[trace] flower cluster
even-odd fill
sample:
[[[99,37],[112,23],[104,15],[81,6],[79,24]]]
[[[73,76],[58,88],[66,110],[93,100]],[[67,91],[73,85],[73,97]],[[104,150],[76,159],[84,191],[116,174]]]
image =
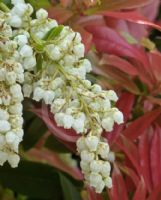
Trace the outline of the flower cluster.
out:
[[[22,105],[23,95],[21,89],[21,84],[24,80],[24,70],[21,64],[16,60],[17,50],[17,43],[9,39],[13,36],[11,27],[6,23],[6,17],[7,17],[4,13],[0,12],[0,26],[1,30],[0,39],[0,49],[1,53],[0,64],[0,165],[3,165],[8,159],[8,161],[12,167],[17,167],[18,163],[20,159],[18,153],[18,147],[20,142],[22,141],[23,133],[22,124],[23,126],[22,109]]]
[[[109,150],[109,146],[106,142],[100,141],[98,137],[94,136],[90,133],[87,137],[83,136],[78,139],[77,144],[78,152],[80,153],[81,157],[81,162],[80,164],[85,177],[85,179],[90,185],[94,187],[97,193],[101,193],[105,186],[109,188],[113,187],[112,186],[112,180],[110,177],[111,166],[109,162],[108,161]]]
[[[92,70],[91,64],[88,59],[84,58],[85,47],[81,42],[81,38],[80,34],[73,31],[70,27],[66,26],[58,25],[56,21],[48,18],[48,14],[45,10],[41,9],[36,12],[36,19],[32,19],[31,16],[33,9],[31,5],[26,3],[22,0],[11,0],[14,6],[9,13],[7,20],[8,24],[14,28],[13,35],[12,35],[15,52],[13,56],[17,61],[16,65],[20,68],[13,77],[14,69],[9,67],[11,75],[4,80],[5,84],[5,92],[9,90],[11,94],[16,100],[20,104],[23,98],[20,85],[17,84],[22,82],[24,97],[30,97],[36,101],[41,101],[50,106],[51,111],[58,126],[64,127],[66,129],[74,129],[77,133],[81,135],[77,142],[77,148],[81,158],[81,168],[84,174],[86,182],[95,188],[96,192],[100,193],[105,187],[112,188],[112,182],[110,175],[111,167],[109,161],[109,147],[107,141],[104,140],[101,135],[104,129],[108,132],[112,131],[115,122],[119,124],[123,123],[123,115],[116,107],[112,106],[118,99],[116,93],[111,90],[107,91],[102,89],[98,84],[93,84],[86,78],[86,74]],[[22,120],[18,120],[17,114],[13,121],[18,125],[22,126]],[[13,109],[19,108],[19,114],[21,115],[22,110],[14,104]],[[10,134],[10,141],[14,134]],[[5,132],[11,131],[8,127]],[[24,81],[23,78],[23,69],[24,71]],[[15,102],[14,98],[11,100]],[[1,132],[1,123],[0,130]]]

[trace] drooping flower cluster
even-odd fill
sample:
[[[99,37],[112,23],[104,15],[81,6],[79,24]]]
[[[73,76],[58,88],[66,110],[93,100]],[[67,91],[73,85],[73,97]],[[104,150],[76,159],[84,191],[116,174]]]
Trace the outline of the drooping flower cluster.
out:
[[[110,91],[103,90],[98,84],[93,84],[88,80],[86,78],[86,74],[92,70],[90,62],[84,58],[84,46],[81,42],[81,37],[79,33],[74,32],[70,27],[66,26],[58,25],[56,21],[48,18],[48,14],[45,10],[41,9],[36,12],[36,19],[32,19],[31,16],[33,9],[31,5],[26,3],[22,0],[12,0],[13,7],[8,15],[7,23],[14,28],[13,34],[12,36],[16,52],[13,56],[20,62],[24,69],[24,82],[16,78],[13,84],[23,83],[23,92],[25,97],[30,97],[37,101],[41,101],[50,106],[51,111],[58,126],[64,127],[66,129],[74,129],[77,133],[81,135],[77,143],[78,152],[81,158],[81,168],[85,178],[86,182],[95,188],[96,192],[101,193],[105,186],[112,188],[112,182],[110,175],[111,167],[109,161],[109,147],[107,142],[102,138],[101,133],[105,130],[109,132],[113,130],[114,123],[121,124],[123,121],[123,115],[117,108],[112,106],[113,102],[117,102],[118,98],[114,91],[110,90]],[[16,92],[13,88],[13,96]],[[20,91],[21,87],[20,87],[16,90]]]
[[[21,89],[21,84],[24,80],[24,70],[21,64],[17,60],[17,43],[9,39],[13,36],[11,27],[6,23],[6,15],[2,12],[0,12],[0,30],[1,28],[0,37],[0,50],[1,54],[0,61],[0,165],[3,165],[8,159],[8,161],[12,167],[17,167],[18,163],[20,159],[18,153],[18,144],[22,141],[23,133],[22,124],[23,126],[22,109],[22,105],[23,95]]]

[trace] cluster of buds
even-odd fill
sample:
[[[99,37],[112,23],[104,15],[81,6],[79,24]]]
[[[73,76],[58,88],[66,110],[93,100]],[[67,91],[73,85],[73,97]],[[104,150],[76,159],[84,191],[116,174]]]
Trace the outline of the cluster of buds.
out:
[[[80,161],[81,168],[87,182],[88,183],[93,187],[94,187],[97,193],[101,193],[105,186],[109,188],[113,187],[112,186],[112,180],[110,176],[111,166],[108,160],[109,150],[109,146],[106,142],[100,141],[100,139],[96,136],[91,135],[91,133],[87,136],[82,136],[78,139],[77,144],[77,149],[81,156],[81,163]]]
[[[6,15],[2,12],[0,12],[0,26],[1,30],[0,41],[0,49],[1,53],[0,64],[0,165],[3,165],[7,160],[12,167],[17,167],[20,159],[18,153],[18,147],[20,142],[22,141],[23,133],[22,124],[23,126],[22,109],[22,105],[23,95],[21,89],[21,85],[24,80],[24,70],[21,64],[16,60],[17,50],[17,43],[9,39],[13,36],[11,27],[6,23]]]
[[[0,82],[3,82],[4,92],[10,91],[12,99],[8,106],[13,105],[11,109],[5,107],[5,111],[13,116],[15,113],[10,110],[19,109],[19,113],[17,110],[12,123],[11,116],[6,118],[7,128],[2,132],[7,133],[14,129],[16,129],[15,124],[19,127],[22,127],[22,117],[21,119],[22,109],[16,105],[20,104],[23,98],[21,90],[20,82],[22,84],[24,96],[34,99],[36,101],[41,101],[50,106],[51,111],[58,126],[64,127],[66,129],[74,129],[76,133],[81,135],[77,142],[77,148],[81,158],[81,168],[86,182],[95,188],[96,192],[101,193],[105,187],[112,188],[112,182],[110,175],[111,167],[109,161],[109,145],[101,135],[104,129],[108,132],[112,131],[115,122],[119,124],[123,123],[123,114],[113,105],[118,99],[116,93],[111,90],[107,91],[102,89],[98,84],[93,84],[86,78],[86,74],[92,70],[91,64],[88,59],[84,58],[85,49],[82,43],[80,34],[73,31],[70,27],[66,26],[58,25],[56,21],[48,18],[48,13],[43,9],[36,11],[36,19],[32,19],[33,8],[30,4],[26,4],[23,0],[12,0],[13,7],[7,15],[7,23],[14,29],[12,35],[15,52],[13,54],[14,62],[13,66],[17,65],[20,69],[16,71],[11,67],[9,72],[16,75],[12,76],[8,74],[5,79]],[[9,134],[8,139],[10,141],[14,134]],[[2,73],[0,71],[0,77],[3,77]],[[14,130],[11,133],[18,133]],[[17,148],[13,150],[17,153]],[[1,123],[0,125],[0,133],[1,131]]]

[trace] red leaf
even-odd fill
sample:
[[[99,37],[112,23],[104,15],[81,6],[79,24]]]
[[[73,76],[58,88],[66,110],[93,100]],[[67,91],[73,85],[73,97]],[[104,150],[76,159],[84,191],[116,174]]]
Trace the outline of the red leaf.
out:
[[[137,171],[139,175],[141,173],[141,169],[139,163],[139,155],[138,150],[135,144],[133,143],[129,140],[123,135],[120,135],[119,139],[114,143],[119,147],[119,149],[123,151],[127,157],[131,162]]]
[[[94,190],[94,189],[88,186],[87,188],[88,196],[89,199],[87,200],[103,200],[102,196],[100,195],[102,194],[97,194]]]
[[[138,149],[139,149],[140,160],[140,164],[142,169],[142,173],[145,181],[146,187],[147,187],[149,192],[151,192],[152,188],[152,183],[150,167],[150,146],[149,142],[150,138],[149,139],[149,134],[151,130],[150,128],[149,132],[147,131],[143,134],[140,136],[139,141]]]
[[[107,64],[117,68],[126,73],[130,75],[134,76],[138,75],[138,72],[136,68],[131,64],[127,61],[126,60],[114,55],[110,55],[107,54],[103,55],[103,57],[100,62],[100,64]]]
[[[83,176],[81,172],[78,168],[71,167],[69,166],[64,162],[63,161],[59,156],[58,154],[52,151],[52,152],[48,150],[43,148],[44,149],[40,149],[42,150],[34,148],[32,149],[26,154],[30,156],[30,160],[31,158],[38,161],[44,161],[42,162],[46,161],[49,164],[67,173],[73,177],[74,178],[78,180],[83,180]]]
[[[124,116],[124,122],[126,122],[129,117],[134,103],[135,97],[135,96],[129,93],[123,93],[121,97],[119,99],[119,101],[118,101],[116,106],[123,112]],[[105,137],[107,138],[109,143],[112,144],[117,138],[121,132],[124,126],[125,125],[120,125],[119,127],[117,124],[114,128],[114,130],[110,133],[104,133]]]
[[[128,198],[126,186],[123,178],[120,172],[120,171],[116,165],[115,164],[112,176],[113,184],[113,186],[110,192],[111,199],[114,200],[120,200],[120,198],[121,196],[121,199],[126,200],[128,200]]]
[[[133,200],[147,200],[145,199],[146,195],[146,191],[145,184],[143,180],[142,179],[138,185],[137,189],[134,195]]]
[[[151,171],[152,176],[153,186],[156,187],[159,185],[161,185],[161,128],[157,126],[156,127],[154,131],[151,143],[150,159]]]
[[[161,111],[161,109],[155,109],[155,110],[148,112],[131,123],[128,127],[123,133],[125,136],[131,140],[135,140],[139,136],[150,126],[152,122],[154,122],[156,118],[160,115]]]
[[[96,49],[101,52],[105,53],[114,54],[120,56],[128,57],[133,58],[139,61],[145,65],[148,65],[146,55],[142,49],[136,48],[136,46],[128,44],[123,37],[122,37],[114,30],[108,27],[104,26],[99,26],[99,27],[91,25],[92,26],[88,25],[90,26],[86,26],[87,31],[88,31],[93,34],[93,40],[96,46]]]
[[[153,192],[152,192],[147,200],[160,200],[161,198],[161,186],[159,185],[158,187],[153,190]]]
[[[119,12],[107,12],[106,11],[98,13],[105,16],[115,17],[113,18],[121,19],[136,23],[144,25],[147,25],[151,27],[159,30],[160,32],[161,30],[161,26],[158,25],[151,22],[145,17],[142,15],[137,11],[133,11]]]
[[[119,163],[118,167],[121,168],[119,169],[123,171],[123,173],[129,176],[135,185],[137,187],[139,183],[139,181],[140,181],[138,176],[134,170],[128,167],[124,164],[120,165]]]

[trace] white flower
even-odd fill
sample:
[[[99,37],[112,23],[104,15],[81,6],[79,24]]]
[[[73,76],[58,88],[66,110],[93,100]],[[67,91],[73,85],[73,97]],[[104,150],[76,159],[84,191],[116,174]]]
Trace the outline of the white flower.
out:
[[[46,50],[50,58],[50,59],[55,60],[56,60],[56,61],[60,59],[62,55],[60,51],[60,48],[59,47],[52,44],[51,45],[47,45],[46,48]]]
[[[84,124],[85,126],[84,122],[85,124],[84,119],[80,118],[76,119],[75,119],[72,126],[74,130],[78,133],[82,133],[84,130]]]
[[[84,45],[81,43],[79,44],[74,46],[73,49],[74,55],[75,53],[77,57],[80,58],[84,57],[85,49]]]
[[[28,97],[28,99],[31,95],[33,89],[32,86],[33,85],[25,84],[24,83],[23,88],[24,97]]]
[[[64,83],[63,79],[60,77],[58,77],[52,81],[50,85],[51,89],[55,90],[56,89],[59,87],[61,87]]]
[[[90,168],[91,172],[93,172],[97,173],[101,172],[102,165],[102,161],[98,160],[93,160],[90,164]]]
[[[75,62],[76,61],[74,56],[72,55],[65,55],[64,58],[64,62],[65,64],[63,65],[68,66],[72,66]]]
[[[0,120],[8,120],[9,119],[9,115],[7,111],[0,108]]]
[[[48,12],[47,11],[43,9],[39,9],[36,13],[37,20],[38,19],[42,20],[40,19],[46,19],[48,16]]]
[[[16,168],[17,167],[20,160],[20,157],[16,154],[9,154],[8,157],[8,161],[12,168]]]
[[[96,187],[96,193],[101,193],[103,190],[105,186],[105,185],[104,181],[100,181]]]
[[[22,23],[22,22],[21,18],[17,15],[14,15],[9,18],[9,23],[12,27],[17,28],[21,27]]]
[[[111,166],[109,162],[107,161],[105,162],[103,162],[101,168],[101,173],[104,177],[108,177],[110,173],[111,169]]]
[[[45,104],[52,104],[53,101],[55,97],[55,93],[53,91],[49,90],[48,90],[44,92],[43,98],[45,102]]]
[[[11,128],[11,126],[9,122],[5,120],[0,120],[0,133],[4,133],[10,130]]]
[[[9,108],[9,112],[12,114],[16,114],[21,115],[22,114],[22,110],[23,108],[21,103],[15,103],[17,104],[10,105]]]
[[[0,151],[0,165],[3,166],[3,164],[7,161],[8,157],[8,154],[6,152]]]
[[[6,69],[2,68],[0,70],[0,81],[4,81],[5,79],[6,73]]]
[[[51,111],[54,113],[58,112],[61,108],[65,105],[66,101],[65,99],[64,99],[59,98],[55,99],[51,106]]]
[[[20,50],[20,52],[19,52],[21,56],[25,58],[25,57],[29,57],[33,55],[33,52],[32,48],[28,45],[24,45]]]
[[[114,120],[117,124],[122,124],[124,122],[124,118],[122,112],[118,111],[114,112],[113,116]]]
[[[22,14],[23,16],[26,11],[28,7],[27,8],[27,4],[22,3],[19,3],[15,4],[15,5],[11,11],[11,14],[20,16],[21,18],[22,16]]]
[[[54,117],[55,120],[57,124],[57,126],[63,126],[64,124],[63,119],[65,114],[63,113],[56,113]]]
[[[110,151],[107,158],[109,162],[114,162],[115,160],[115,153],[111,151]]]
[[[9,132],[7,132],[6,136],[5,134],[6,141],[7,143],[12,144],[14,141],[16,137],[15,133],[11,131]]]
[[[76,143],[78,151],[79,152],[84,151],[82,150],[87,150],[87,146],[85,142],[85,138],[84,137],[80,137],[77,141]]]
[[[107,177],[104,181],[107,188],[108,187],[109,189],[112,188],[112,181],[111,177]]]
[[[17,42],[19,46],[23,46],[27,44],[28,43],[28,39],[26,35],[19,35],[15,37],[15,39]]]
[[[87,73],[91,72],[92,71],[92,67],[90,61],[88,59],[84,59],[82,63],[82,66],[83,64],[85,68]]]
[[[95,83],[92,87],[92,91],[96,93],[98,93],[102,92],[102,89],[100,85],[96,84]]]
[[[6,75],[6,80],[10,86],[11,85],[14,84],[16,81],[17,76],[15,72],[13,71],[9,72],[7,72]]]
[[[109,145],[108,144],[104,142],[100,142],[98,146],[97,152],[103,159],[107,159],[109,151]]]
[[[97,149],[98,144],[99,142],[99,138],[95,136],[89,136],[91,135],[87,136],[85,139],[85,142],[90,151],[96,151]]]
[[[23,63],[24,69],[28,70],[32,70],[36,65],[36,60],[35,56],[33,56],[25,58]]]
[[[10,87],[10,91],[13,97],[17,97],[22,94],[21,90],[21,86],[19,84],[15,84]]]
[[[106,131],[111,132],[113,130],[114,122],[113,118],[109,117],[103,119],[101,125],[102,123],[102,126]]]
[[[37,87],[34,89],[33,98],[35,101],[40,101],[44,96],[45,91],[41,88],[39,87]]]
[[[80,164],[81,168],[83,171],[83,172],[87,173],[88,172],[89,174],[90,170],[89,163],[84,161],[81,161]]]
[[[21,128],[23,124],[23,118],[21,116],[17,115],[12,115],[11,119],[10,117],[10,122],[13,129],[16,128]]]
[[[116,94],[113,90],[108,90],[107,92],[107,96],[109,99],[110,100],[116,102],[118,100],[118,96]]]
[[[102,176],[100,174],[92,172],[90,175],[90,185],[94,187],[97,187],[102,181]]]
[[[81,153],[81,157],[82,161],[83,161],[90,163],[93,159],[94,161],[94,153],[92,153],[86,150],[83,150]]]
[[[74,119],[71,115],[65,114],[63,118],[63,125],[65,129],[70,129],[72,127],[74,120]]]

